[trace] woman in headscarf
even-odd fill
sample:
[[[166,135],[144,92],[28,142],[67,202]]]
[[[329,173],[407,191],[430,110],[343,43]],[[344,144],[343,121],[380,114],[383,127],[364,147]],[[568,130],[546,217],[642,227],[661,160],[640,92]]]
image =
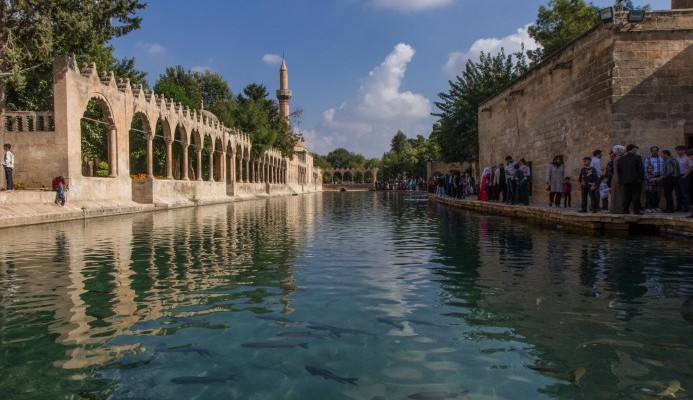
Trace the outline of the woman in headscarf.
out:
[[[485,167],[482,173],[482,177],[479,190],[478,200],[483,201],[488,201],[488,197],[487,186],[489,185],[491,176],[489,167]]]
[[[551,164],[548,166],[546,183],[549,193],[549,206],[551,207],[555,204],[556,207],[560,207],[561,201],[562,189],[564,178],[564,168],[561,156],[556,156]]]
[[[623,203],[623,186],[619,182],[618,174],[614,173],[612,178],[609,205],[609,212],[613,214],[622,214]],[[617,166],[620,159],[625,153],[625,147],[621,145],[615,145],[612,149],[615,155],[613,162],[613,170],[617,172]]]

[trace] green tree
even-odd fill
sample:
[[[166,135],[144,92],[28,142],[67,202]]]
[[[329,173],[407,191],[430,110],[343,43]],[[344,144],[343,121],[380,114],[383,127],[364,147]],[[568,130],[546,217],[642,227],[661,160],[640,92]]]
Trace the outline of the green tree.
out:
[[[450,88],[448,92],[442,92],[438,94],[440,101],[434,103],[440,112],[431,114],[439,118],[433,127],[431,138],[437,142],[442,158],[446,161],[469,161],[475,159],[478,154],[478,108],[481,102],[504,88],[527,70],[526,54],[522,51],[507,56],[502,48],[499,54],[493,56],[482,52],[478,62],[468,61],[462,73],[453,81],[449,81]]]
[[[357,154],[350,152],[346,149],[342,148],[338,148],[328,153],[325,157],[328,162],[332,167],[337,168],[364,168],[366,160],[363,155]]]
[[[587,3],[583,0],[550,0],[547,6],[540,6],[535,25],[529,27],[529,35],[542,47],[530,53],[530,58],[534,61],[539,61],[543,58],[554,53],[587,31],[599,22],[598,8],[591,3]]]
[[[112,55],[112,48],[105,45],[111,38],[119,37],[139,28],[141,20],[135,13],[144,8],[145,4],[139,0],[43,0],[39,1],[23,0],[0,1],[0,109],[6,107],[14,109],[49,109],[47,102],[52,106],[52,62],[58,54],[75,54],[81,61],[97,63],[97,67],[104,68],[112,66],[117,62]]]

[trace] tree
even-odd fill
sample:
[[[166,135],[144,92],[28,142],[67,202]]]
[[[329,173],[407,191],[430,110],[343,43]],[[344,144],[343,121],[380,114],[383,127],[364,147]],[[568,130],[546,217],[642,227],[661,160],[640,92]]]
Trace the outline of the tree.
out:
[[[528,29],[529,35],[542,47],[530,53],[530,58],[534,61],[539,61],[545,57],[552,54],[584,33],[599,22],[598,8],[591,3],[587,3],[583,0],[550,0],[547,6],[543,5],[539,7],[536,23]]]
[[[583,0],[550,0],[547,6],[543,5],[539,7],[536,23],[528,29],[529,35],[542,46],[537,50],[528,52],[531,60],[537,62],[557,51],[579,37],[593,27],[599,22],[598,7],[591,3],[587,3]],[[624,7],[628,9],[649,9],[650,5],[640,6],[635,6],[631,0],[615,1],[616,8]]]
[[[507,56],[502,48],[499,54],[493,56],[482,52],[478,62],[468,61],[463,72],[456,77],[455,81],[449,81],[450,88],[448,92],[437,94],[442,101],[434,102],[440,112],[431,114],[440,118],[434,125],[431,139],[435,140],[440,148],[442,158],[446,161],[472,161],[478,156],[478,109],[481,102],[504,88],[527,70],[526,54],[522,51]]]
[[[22,0],[8,1],[0,1],[0,74],[8,74],[0,78],[0,109],[5,107],[6,92],[12,91],[13,97],[7,99],[8,106],[14,109],[21,108],[40,107],[47,109],[44,99],[50,99],[52,107],[52,62],[58,54],[76,54],[81,61],[96,62],[99,68],[111,67],[115,62],[111,48],[104,45],[113,38],[119,37],[139,28],[141,20],[135,13],[146,6],[139,0],[85,0],[77,2],[66,0]]]
[[[338,148],[328,153],[325,157],[328,163],[334,168],[363,168],[365,165],[365,158],[363,155],[357,154],[350,152],[346,149],[342,148]]]

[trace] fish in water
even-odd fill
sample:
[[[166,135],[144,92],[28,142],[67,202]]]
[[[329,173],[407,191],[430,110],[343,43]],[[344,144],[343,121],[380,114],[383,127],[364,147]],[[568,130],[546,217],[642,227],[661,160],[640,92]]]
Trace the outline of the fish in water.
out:
[[[171,382],[179,384],[204,384],[219,383],[223,383],[230,380],[234,380],[234,375],[231,375],[227,377],[210,377],[190,376],[186,376],[178,377],[171,379]]]
[[[154,349],[155,353],[184,353],[182,354],[195,353],[201,355],[211,356],[210,351],[206,349],[198,347],[195,347],[190,344],[187,345],[171,347],[160,346]]]
[[[566,371],[559,369],[555,368],[547,367],[532,365],[528,365],[527,368],[531,369],[538,372],[548,373],[555,374],[562,374],[566,372]]]
[[[404,330],[404,325],[396,319],[388,317],[377,317],[376,320],[380,322],[399,329]]]
[[[333,372],[329,370],[317,367],[311,366],[306,366],[305,369],[312,375],[316,376],[320,376],[327,380],[333,380],[343,384],[349,383],[355,386],[358,386],[356,382],[359,378],[349,378],[341,377],[337,375]]]
[[[283,341],[267,341],[265,342],[258,342],[246,343],[242,344],[243,347],[252,348],[296,348],[301,347],[307,350],[308,346],[308,343],[291,343]]]
[[[282,337],[292,337],[297,338],[295,337],[304,338],[312,338],[325,339],[323,338],[334,336],[331,334],[321,334],[315,333],[311,331],[301,331],[299,332],[285,332],[277,334],[277,336]]]
[[[664,397],[669,396],[676,397],[676,392],[680,391],[678,390],[683,390],[679,381],[677,380],[671,380],[669,383],[667,388],[660,392],[655,395],[655,396],[660,397]]]
[[[411,394],[407,397],[411,399],[422,400],[430,400],[447,399],[458,398],[466,395],[469,391],[455,392],[445,392],[440,391],[436,392],[423,392]]]
[[[376,320],[380,322],[397,328],[403,330],[404,328],[403,322],[408,322],[412,324],[429,326],[440,327],[442,328],[446,326],[437,324],[424,320],[403,318],[389,317],[377,317]]]
[[[356,329],[341,328],[323,324],[317,323],[307,325],[308,328],[316,330],[322,330],[327,331],[334,335],[334,336],[341,337],[341,335],[346,333],[358,335],[358,334],[363,335],[370,336],[376,338],[377,336],[371,333]]]
[[[510,349],[510,351],[512,351],[518,354],[522,357],[529,359],[534,359],[527,351],[519,347],[515,346],[511,346]]]
[[[580,381],[585,374],[587,370],[583,367],[579,367],[572,371],[571,376],[571,381],[575,387],[580,387]]]
[[[266,320],[273,321],[281,324],[294,325],[299,325],[302,323],[299,321],[294,321],[283,317],[279,317],[272,315],[259,315],[261,316],[256,316],[256,318]]]

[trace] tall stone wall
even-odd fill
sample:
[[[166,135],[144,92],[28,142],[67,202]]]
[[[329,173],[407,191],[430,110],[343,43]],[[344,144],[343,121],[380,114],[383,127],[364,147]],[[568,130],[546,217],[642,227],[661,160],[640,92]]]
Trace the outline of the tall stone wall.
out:
[[[545,181],[547,167],[555,155],[563,155],[566,165],[566,176],[577,177],[582,159],[596,149],[604,150],[603,168],[607,161],[606,153],[615,144],[637,143],[643,150],[654,144],[667,149],[684,143],[685,135],[693,126],[693,10],[648,13],[644,22],[638,25],[624,24],[618,29],[612,24],[599,26],[541,64],[500,93],[482,104],[479,109],[480,167],[501,162],[507,154],[517,159],[523,157],[532,163],[534,180],[539,185]]]
[[[612,128],[610,115],[613,36],[609,31],[596,29],[586,35],[581,42],[575,43],[556,56],[531,71],[495,97],[482,104],[479,113],[479,130],[480,168],[501,163],[508,154],[516,160],[524,158],[531,163],[535,186],[540,187],[545,178],[548,165],[556,155],[562,155],[566,165],[566,176],[576,178],[584,156],[591,155],[593,150],[598,148],[605,149],[610,145],[609,135]]]
[[[635,29],[630,31],[617,33],[614,49],[613,96],[613,142],[624,144],[631,142],[638,144],[643,150],[652,145],[670,149],[685,143],[687,134],[693,134],[693,10],[653,14],[649,25],[642,30]]]

